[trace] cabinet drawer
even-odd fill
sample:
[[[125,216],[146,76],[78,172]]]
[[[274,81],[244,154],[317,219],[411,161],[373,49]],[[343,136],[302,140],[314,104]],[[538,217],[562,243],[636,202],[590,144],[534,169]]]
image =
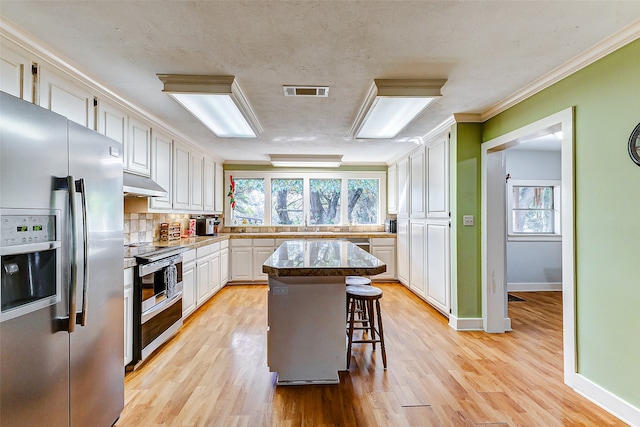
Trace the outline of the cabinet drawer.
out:
[[[220,249],[228,248],[229,246],[229,240],[227,239],[228,240],[224,240],[218,243],[220,243]]]
[[[210,253],[214,253],[219,252],[220,248],[220,242],[216,242],[211,245],[209,245],[210,249]]]
[[[186,263],[192,261],[196,258],[196,252],[198,252],[194,249],[187,251],[182,254],[183,258],[183,262]]]
[[[396,244],[396,239],[394,238],[372,238],[371,241],[372,246],[395,246]]]
[[[253,244],[253,239],[246,238],[248,239],[231,239],[231,247],[251,247]]]
[[[256,247],[273,247],[275,244],[275,239],[270,239],[266,238],[268,239],[253,239],[253,246]]]
[[[208,255],[211,254],[212,246],[213,245],[208,245],[198,248],[197,249],[197,256],[198,260],[200,258]]]

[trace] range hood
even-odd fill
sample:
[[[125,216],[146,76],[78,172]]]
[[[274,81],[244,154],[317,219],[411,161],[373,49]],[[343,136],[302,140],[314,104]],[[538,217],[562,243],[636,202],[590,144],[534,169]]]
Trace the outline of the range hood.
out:
[[[150,178],[130,173],[125,171],[123,174],[123,190],[124,196],[143,197],[166,197],[169,193]]]

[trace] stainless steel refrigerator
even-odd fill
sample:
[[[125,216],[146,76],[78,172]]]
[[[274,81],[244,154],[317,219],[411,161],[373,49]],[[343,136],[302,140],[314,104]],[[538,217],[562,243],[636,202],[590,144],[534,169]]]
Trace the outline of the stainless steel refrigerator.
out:
[[[0,426],[111,426],[119,417],[124,405],[123,328],[123,242],[122,145],[40,107],[0,92],[0,254],[1,258],[0,371]]]

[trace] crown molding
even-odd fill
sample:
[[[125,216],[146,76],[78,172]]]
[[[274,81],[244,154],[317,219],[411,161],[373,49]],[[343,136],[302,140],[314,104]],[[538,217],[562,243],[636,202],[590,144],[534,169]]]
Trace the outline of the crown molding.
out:
[[[478,113],[454,113],[453,116],[456,123],[480,123],[484,121],[482,118],[482,114]]]
[[[493,117],[563,79],[639,38],[640,38],[640,19],[598,43],[591,48],[545,75],[537,79],[522,89],[484,111],[481,115],[481,121],[483,122]]]

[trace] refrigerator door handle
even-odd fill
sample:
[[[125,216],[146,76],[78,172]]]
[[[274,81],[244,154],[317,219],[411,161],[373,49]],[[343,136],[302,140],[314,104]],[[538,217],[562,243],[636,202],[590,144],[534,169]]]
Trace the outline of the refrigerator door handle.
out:
[[[68,324],[67,328],[69,333],[75,332],[76,314],[77,274],[77,268],[78,250],[76,238],[77,222],[75,196],[76,190],[74,180],[72,176],[67,176],[67,185],[69,196],[69,213],[71,220],[71,251],[72,255],[71,262],[71,271],[69,291],[69,311]]]
[[[76,323],[82,326],[86,326],[88,307],[88,237],[87,214],[85,183],[84,178],[75,181],[76,186],[75,188],[81,195],[82,229],[83,233],[82,235],[83,239],[83,276],[82,278],[83,286],[82,295],[83,293],[82,311],[76,315]]]

